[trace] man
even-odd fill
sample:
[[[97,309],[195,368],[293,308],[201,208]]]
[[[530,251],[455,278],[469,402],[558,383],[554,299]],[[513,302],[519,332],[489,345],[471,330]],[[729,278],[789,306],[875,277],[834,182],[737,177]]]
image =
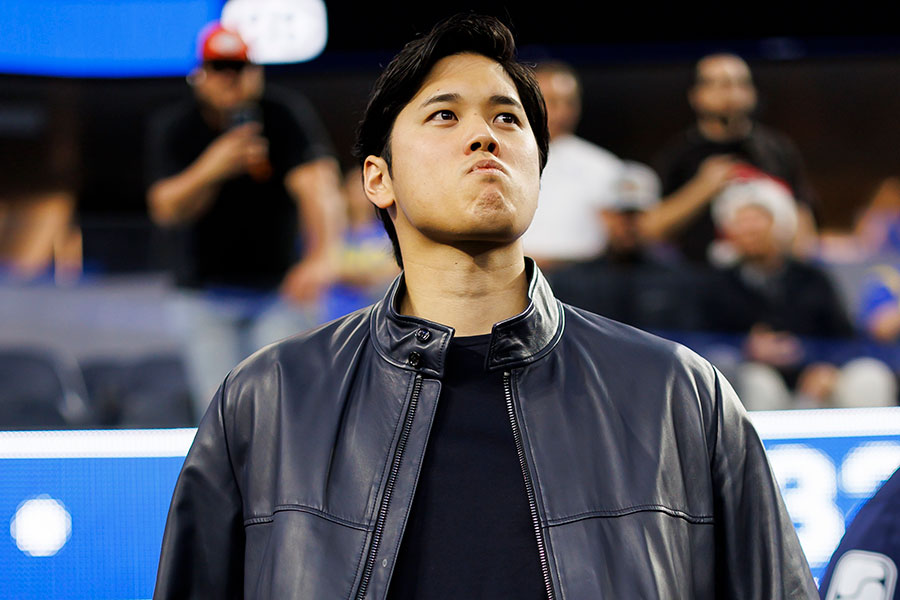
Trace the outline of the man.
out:
[[[340,206],[338,170],[326,135],[305,99],[264,88],[263,68],[250,62],[248,48],[237,33],[214,24],[201,34],[200,49],[201,63],[189,77],[195,99],[166,110],[152,123],[148,138],[149,212],[156,223],[166,228],[186,230],[188,248],[177,266],[177,280],[183,291],[175,307],[179,328],[184,332],[188,366],[193,385],[198,420],[205,410],[206,402],[227,371],[237,362],[264,344],[319,324],[317,300],[332,276]],[[296,252],[298,225],[304,248],[300,260]]]
[[[848,360],[840,346],[854,337],[855,332],[837,290],[826,272],[814,264],[791,255],[790,248],[797,229],[796,204],[786,186],[757,172],[746,179],[731,182],[713,202],[712,211],[715,224],[725,235],[719,246],[721,255],[731,254],[732,265],[712,272],[705,312],[709,329],[746,335],[743,341],[743,362],[737,366],[733,379],[746,407],[752,410],[770,410],[805,407],[891,406],[896,404],[896,378],[888,366],[877,359],[864,357]]]
[[[543,269],[549,270],[568,262],[589,260],[603,253],[607,240],[607,229],[601,214],[616,198],[616,187],[623,167],[621,161],[610,152],[574,134],[581,112],[581,85],[576,73],[568,64],[557,62],[546,62],[538,65],[535,72],[546,106],[550,143],[550,152],[547,165],[542,174],[540,199],[533,221],[522,239],[526,253],[536,259]]]
[[[378,207],[405,270],[379,304],[258,353],[229,374],[199,429],[176,488],[163,545],[155,597],[342,598],[610,598],[815,597],[815,588],[759,441],[729,387],[706,362],[681,347],[557,302],[535,263],[524,258],[519,240],[534,213],[548,141],[542,98],[530,71],[515,61],[512,34],[494,18],[464,15],[451,18],[405,47],[379,77],[360,127],[357,147],[368,197]]]
[[[758,100],[748,65],[740,57],[729,54],[714,54],[703,58],[696,65],[694,83],[689,92],[689,102],[697,117],[696,125],[680,135],[664,150],[658,161],[658,170],[663,181],[663,201],[645,215],[642,226],[649,238],[670,241],[692,262],[706,263],[708,248],[715,238],[715,230],[708,205],[718,192],[748,164],[786,182],[800,205],[800,226],[796,246],[801,249],[813,235],[814,229],[811,206],[814,197],[806,178],[798,151],[785,136],[755,122],[752,116]]]
[[[553,272],[549,276],[556,297],[565,302],[618,321],[650,331],[683,331],[699,329],[702,323],[700,303],[704,280],[695,271],[659,251],[644,239],[639,225],[642,214],[660,200],[660,182],[654,171],[643,164],[626,161],[617,186],[615,201],[602,214],[608,236],[607,246],[603,255],[589,261],[579,262]]]
[[[838,369],[826,362],[827,353],[821,362],[816,360],[815,345],[803,344],[810,338],[836,341],[850,339],[854,332],[836,290],[826,274],[814,265],[791,256],[790,248],[797,230],[796,204],[789,190],[780,183],[758,172],[747,179],[730,183],[714,201],[712,207],[713,220],[726,238],[718,246],[720,255],[732,254],[730,266],[717,271],[710,289],[706,314],[710,330],[747,334],[744,349],[746,363],[739,368],[736,386],[746,407],[755,410],[769,410],[793,407],[789,387],[809,400],[818,395],[816,404],[826,404],[827,388],[832,388]],[[823,378],[831,374],[832,384],[812,394],[810,384]]]
[[[825,273],[816,266],[791,256],[790,247],[797,230],[797,216],[795,202],[789,190],[778,182],[758,173],[756,177],[730,183],[712,204],[713,220],[724,235],[724,241],[719,246],[719,254],[730,257],[728,267],[721,270],[725,276],[718,299],[719,305],[714,316],[723,320],[713,322],[717,329],[746,330],[761,323],[779,331],[790,331],[798,335],[830,337],[847,337],[853,335],[853,329],[835,288]]]

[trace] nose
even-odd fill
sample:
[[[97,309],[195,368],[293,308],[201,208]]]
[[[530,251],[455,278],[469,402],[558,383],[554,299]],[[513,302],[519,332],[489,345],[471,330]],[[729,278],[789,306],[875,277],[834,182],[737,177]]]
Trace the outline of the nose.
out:
[[[479,151],[485,151],[497,156],[500,148],[498,141],[489,127],[485,125],[472,133],[468,143],[468,153],[473,153]]]
[[[483,150],[495,155],[497,154],[498,145],[495,140],[474,140],[470,146],[470,151],[474,152],[478,150]]]

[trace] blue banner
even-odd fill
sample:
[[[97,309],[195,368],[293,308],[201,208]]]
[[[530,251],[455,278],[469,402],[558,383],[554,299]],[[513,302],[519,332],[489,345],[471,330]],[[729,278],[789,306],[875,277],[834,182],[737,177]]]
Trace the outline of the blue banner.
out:
[[[169,500],[185,454],[195,433],[193,429],[169,430],[41,432],[0,432],[0,565],[0,598],[27,600],[90,600],[151,598]],[[900,465],[900,408],[880,409],[789,411],[752,414],[815,577],[820,577],[831,554],[856,511]]]
[[[0,11],[0,73],[76,77],[145,77],[186,75],[196,64],[196,40],[198,33],[206,23],[219,18],[222,7],[222,0],[4,0]]]

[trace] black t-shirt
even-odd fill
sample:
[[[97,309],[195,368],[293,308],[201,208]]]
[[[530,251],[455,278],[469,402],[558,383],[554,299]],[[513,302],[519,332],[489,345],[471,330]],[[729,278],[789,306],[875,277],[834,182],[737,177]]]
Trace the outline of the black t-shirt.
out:
[[[784,181],[792,190],[796,199],[801,203],[814,207],[814,196],[805,175],[800,155],[793,143],[783,135],[758,124],[754,124],[750,134],[744,138],[727,142],[717,142],[704,138],[696,127],[687,130],[666,148],[656,162],[662,182],[662,194],[666,196],[676,191],[695,176],[704,160],[714,155],[730,155]],[[717,236],[709,204],[700,213],[674,236],[674,243],[689,260],[703,263],[707,262],[707,247]]]
[[[513,598],[520,600],[545,599],[546,595],[523,477],[507,412],[501,371],[488,372],[485,367],[490,335],[453,339],[449,348],[440,397],[419,479],[388,596],[389,600],[482,599]]]
[[[210,208],[186,228],[186,252],[175,260],[178,284],[191,287],[221,286],[247,288],[272,289],[278,285],[287,270],[298,258],[298,208],[284,185],[285,175],[296,166],[331,154],[328,138],[312,109],[303,97],[268,91],[259,102],[258,118],[262,121],[262,136],[268,140],[271,176],[261,181],[246,173],[225,181]],[[184,171],[222,132],[209,127],[202,117],[197,102],[193,100],[162,111],[152,122],[148,132],[147,175],[149,184]]]

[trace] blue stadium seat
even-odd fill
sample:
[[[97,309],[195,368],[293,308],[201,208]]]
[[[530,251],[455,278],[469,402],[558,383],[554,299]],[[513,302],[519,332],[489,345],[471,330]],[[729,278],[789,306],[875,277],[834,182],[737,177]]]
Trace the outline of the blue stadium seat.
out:
[[[173,355],[155,355],[129,360],[103,359],[83,364],[82,369],[92,403],[98,413],[101,425],[108,427],[145,428],[184,427],[195,425],[191,412],[190,395],[186,372],[180,357]]]
[[[86,402],[86,391],[80,371],[74,359],[60,352],[37,348],[8,348],[0,348],[0,429],[24,430],[31,429],[66,429],[92,425],[92,412]]]

